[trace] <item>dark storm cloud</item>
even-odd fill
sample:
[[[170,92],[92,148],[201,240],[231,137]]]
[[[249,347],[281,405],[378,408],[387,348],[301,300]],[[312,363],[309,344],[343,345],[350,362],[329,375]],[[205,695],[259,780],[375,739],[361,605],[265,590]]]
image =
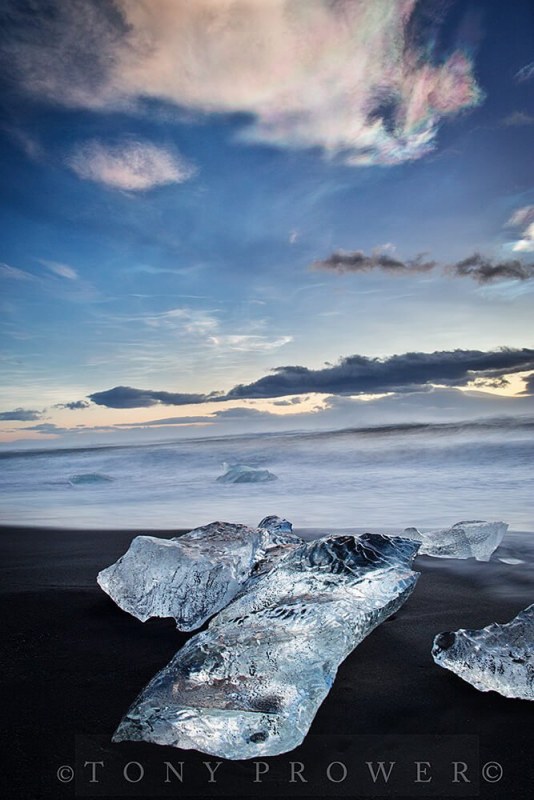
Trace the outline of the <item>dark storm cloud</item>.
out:
[[[478,253],[474,253],[473,255],[449,267],[448,270],[454,275],[460,277],[470,277],[480,283],[488,283],[496,280],[505,279],[513,279],[522,281],[530,279],[534,276],[534,264],[526,264],[517,259],[495,261],[485,257]]]
[[[406,273],[426,272],[435,268],[437,262],[425,260],[423,255],[419,255],[414,259],[400,260],[387,253],[380,253],[367,255],[361,251],[335,251],[328,258],[314,262],[312,268],[318,270],[328,270],[340,273],[349,273],[366,272],[378,269],[393,273]]]
[[[160,404],[167,405],[180,405],[197,404],[212,399],[205,395],[200,394],[175,393],[163,391],[140,389],[124,386],[119,386],[111,389],[91,394],[89,398],[95,404],[117,409],[148,407]]]
[[[5,421],[32,421],[40,419],[42,415],[42,412],[35,410],[29,410],[21,408],[18,408],[10,411],[0,412],[0,420]]]
[[[275,369],[273,373],[247,385],[235,386],[224,399],[251,398],[268,398],[310,392],[334,394],[358,394],[402,391],[409,387],[416,388],[430,384],[461,386],[478,377],[497,378],[504,374],[534,369],[534,350],[526,349],[507,349],[485,352],[473,350],[442,351],[431,353],[409,353],[381,359],[355,355],[341,359],[338,364],[317,370],[312,370],[299,366],[285,366]]]
[[[335,251],[327,259],[315,261],[310,267],[315,270],[331,271],[339,274],[368,272],[374,270],[379,270],[393,274],[409,275],[440,269],[437,261],[427,260],[422,254],[413,259],[402,260],[385,253],[367,255],[361,251]],[[534,263],[527,264],[518,259],[500,260],[495,261],[476,252],[461,261],[442,267],[444,272],[455,277],[468,277],[482,284],[503,279],[526,281],[534,277]]]
[[[315,370],[293,365],[279,367],[253,383],[237,385],[226,394],[214,392],[208,395],[176,393],[129,387],[119,387],[88,395],[94,403],[111,408],[135,408],[159,405],[186,405],[207,402],[246,399],[274,398],[312,393],[339,395],[353,395],[375,393],[401,393],[425,390],[431,385],[461,386],[476,379],[495,381],[508,374],[534,369],[534,349],[506,349],[485,352],[474,350],[439,351],[431,353],[412,352],[383,359],[354,355],[343,358],[336,364]],[[235,409],[215,413],[218,419],[248,415],[252,418],[257,412],[253,409]]]

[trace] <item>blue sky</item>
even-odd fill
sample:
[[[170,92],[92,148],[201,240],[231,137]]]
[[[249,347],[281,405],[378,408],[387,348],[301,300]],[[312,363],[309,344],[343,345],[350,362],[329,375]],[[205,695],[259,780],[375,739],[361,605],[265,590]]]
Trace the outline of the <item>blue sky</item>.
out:
[[[56,2],[4,4],[2,59],[3,122],[0,133],[2,241],[1,245],[3,386],[0,399],[1,439],[6,442],[57,444],[226,431],[345,424],[530,412],[529,376],[534,369],[531,317],[534,292],[534,194],[531,144],[534,120],[534,24],[528,2],[417,2],[413,0],[306,0],[200,0],[195,5],[181,0]],[[264,395],[264,376],[283,374]],[[423,360],[429,369],[424,375],[413,368]]]

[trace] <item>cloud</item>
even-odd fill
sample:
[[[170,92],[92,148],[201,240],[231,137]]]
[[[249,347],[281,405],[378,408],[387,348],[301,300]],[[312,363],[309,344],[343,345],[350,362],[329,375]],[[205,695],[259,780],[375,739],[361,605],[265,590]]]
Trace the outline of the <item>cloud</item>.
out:
[[[514,75],[514,79],[519,83],[526,82],[530,80],[534,77],[534,62],[530,62],[524,66]]]
[[[534,124],[534,115],[532,115],[522,111],[513,112],[503,119],[501,124],[506,127],[514,127],[525,126]]]
[[[213,418],[224,421],[238,421],[248,419],[260,419],[276,417],[279,416],[268,411],[249,407],[235,407],[227,409],[221,410],[214,413]]]
[[[111,408],[134,408],[158,405],[185,405],[241,399],[266,399],[313,393],[339,395],[355,395],[411,392],[425,390],[433,385],[450,386],[464,386],[477,378],[492,381],[512,373],[534,370],[534,349],[505,349],[486,352],[473,350],[438,351],[431,353],[412,352],[382,359],[353,355],[340,359],[338,363],[315,370],[300,366],[283,366],[275,369],[269,374],[249,384],[236,386],[225,394],[213,392],[209,395],[177,393],[128,387],[118,387],[88,395],[94,403]],[[219,417],[233,412],[216,412]]]
[[[9,265],[4,263],[0,263],[0,277],[4,279],[27,281],[32,281],[36,279],[32,274],[18,268]]]
[[[143,315],[140,319],[147,326],[153,328],[163,328],[173,330],[177,329],[191,335],[206,336],[216,331],[220,325],[214,311],[201,310],[188,307],[177,307],[159,313]]]
[[[38,261],[55,275],[70,280],[77,280],[78,275],[75,269],[65,264],[59,262],[41,259]]]
[[[110,5],[89,0],[49,0],[40,11],[34,7],[31,21],[14,0],[9,3],[10,32],[4,58],[3,69],[27,91],[56,103],[93,109],[142,108],[147,99],[159,99],[175,105],[187,121],[187,114],[242,113],[251,117],[241,136],[244,141],[266,143],[285,148],[318,148],[353,165],[392,164],[419,158],[433,149],[441,121],[481,102],[482,94],[475,81],[471,55],[472,43],[443,55],[438,49],[440,16],[422,12],[417,0],[375,0],[366,3],[349,0],[267,0],[153,0],[149,3],[119,0]]]
[[[125,386],[118,386],[111,389],[94,393],[88,396],[93,403],[110,408],[119,408],[117,409],[148,407],[160,404],[167,405],[182,405],[197,404],[213,398],[200,394],[190,394],[151,390],[138,389]]]
[[[18,408],[10,411],[0,412],[0,420],[5,421],[32,421],[40,419],[42,416],[42,412],[35,410],[29,410],[21,408]]]
[[[500,260],[496,261],[476,253],[469,257],[448,267],[448,270],[454,275],[460,277],[470,277],[482,284],[502,279],[510,279],[523,281],[531,279],[534,275],[534,264],[527,264],[522,262],[517,259],[513,260]]]
[[[67,158],[66,163],[80,178],[93,181],[115,189],[130,191],[144,191],[155,187],[173,183],[182,183],[192,177],[196,169],[181,157],[167,149],[147,142],[125,140],[119,143],[109,145],[97,140],[91,140],[81,145],[77,146]]]
[[[202,423],[209,423],[213,422],[215,418],[211,416],[206,415],[204,416],[195,416],[175,417],[163,418],[140,422],[126,423],[122,423],[114,426],[110,426],[111,429],[122,429],[167,426],[183,426]]]
[[[64,403],[60,403],[55,405],[56,408],[61,408],[71,410],[79,410],[84,409],[90,406],[89,402],[85,400],[78,400],[80,401],[75,401]]]
[[[311,265],[311,269],[329,271],[339,274],[368,272],[374,270],[380,270],[390,274],[411,275],[430,271],[440,268],[438,262],[426,259],[422,254],[413,259],[400,259],[383,252],[379,252],[367,255],[361,251],[335,251],[325,259],[316,261]],[[534,265],[525,263],[517,259],[510,260],[493,260],[476,252],[461,261],[442,267],[444,273],[457,277],[469,277],[482,284],[502,279],[526,281],[534,277]],[[531,224],[529,230],[534,237],[534,224]],[[513,247],[516,250],[528,248]]]
[[[14,144],[22,150],[29,159],[36,162],[42,160],[43,156],[43,148],[35,136],[23,130],[11,125],[3,125],[2,128],[12,140]]]
[[[367,255],[361,251],[334,251],[328,258],[314,262],[311,267],[316,270],[334,271],[340,274],[347,273],[367,272],[377,269],[392,273],[403,274],[431,271],[436,265],[436,261],[426,261],[423,255],[419,255],[414,259],[400,260],[385,252],[380,252]]]
[[[509,227],[522,227],[530,224],[534,222],[534,205],[526,205],[515,210],[509,219],[506,224]]]
[[[43,423],[32,426],[27,426],[22,430],[30,431],[34,431],[45,434],[67,434],[72,433],[72,430],[68,428],[60,427],[52,423]]]
[[[335,394],[360,394],[394,392],[426,386],[430,384],[457,386],[464,385],[477,377],[495,378],[510,373],[534,369],[534,350],[526,349],[521,350],[503,349],[489,352],[462,350],[396,355],[383,359],[354,355],[341,359],[337,364],[313,371],[303,366],[285,366],[274,369],[273,373],[247,385],[235,386],[224,399],[268,398],[313,392]]]
[[[519,208],[515,211],[507,222],[507,226],[513,228],[522,229],[519,239],[515,241],[512,249],[516,252],[534,252],[534,205],[530,205]]]
[[[278,349],[292,341],[293,336],[281,336],[273,338],[259,335],[217,335],[209,338],[209,342],[216,346],[228,348],[230,350],[246,352],[269,352]]]

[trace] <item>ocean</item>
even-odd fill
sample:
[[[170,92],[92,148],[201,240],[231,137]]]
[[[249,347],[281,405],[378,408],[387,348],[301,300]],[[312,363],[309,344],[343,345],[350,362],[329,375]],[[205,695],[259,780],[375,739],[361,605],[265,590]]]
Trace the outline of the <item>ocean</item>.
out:
[[[307,528],[330,530],[353,528],[400,530],[410,525],[426,528],[446,526],[467,519],[503,520],[516,530],[534,531],[534,515],[532,508],[533,423],[529,420],[497,421],[476,424],[406,425],[336,431],[266,434],[190,439],[149,445],[4,452],[0,454],[0,513],[2,524],[57,526],[68,528],[176,529],[196,527],[217,519],[254,525],[267,515],[276,514],[291,521],[296,529]],[[226,471],[223,463],[270,471],[278,480],[254,483],[223,483],[216,479]]]

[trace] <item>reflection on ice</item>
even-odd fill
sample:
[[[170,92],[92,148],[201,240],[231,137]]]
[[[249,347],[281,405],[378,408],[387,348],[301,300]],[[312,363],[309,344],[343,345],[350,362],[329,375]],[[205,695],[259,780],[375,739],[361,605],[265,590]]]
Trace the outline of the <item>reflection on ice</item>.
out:
[[[150,536],[138,536],[132,542],[127,552],[114,564],[99,573],[97,580],[102,589],[124,610],[143,621],[153,617],[174,617],[180,630],[189,631],[196,629],[233,599],[258,562],[265,560],[271,563],[282,555],[288,545],[300,543],[300,539],[291,533],[291,523],[276,517],[268,517],[260,523],[261,527],[251,528],[244,525],[216,522],[196,529],[183,536],[167,539]]]
[[[141,693],[120,724],[113,741],[139,740],[197,750],[230,759],[242,759],[288,752],[302,742],[319,707],[332,686],[339,664],[372,630],[402,605],[415,586],[418,575],[410,566],[419,544],[399,537],[389,538],[376,533],[357,536],[328,537],[289,548],[271,570],[251,577],[235,600],[212,620],[207,630],[193,637]]]
[[[413,527],[405,529],[402,535],[415,540],[421,542],[419,553],[441,558],[451,558],[466,559],[472,557],[480,561],[489,561],[492,554],[500,544],[509,526],[502,522],[489,522],[476,520],[459,522],[448,528],[421,532]]]
[[[481,691],[495,691],[507,697],[534,700],[534,603],[522,611],[510,622],[506,624],[493,623],[479,630],[463,630],[440,633],[435,637],[432,652],[435,663],[451,671]]]

